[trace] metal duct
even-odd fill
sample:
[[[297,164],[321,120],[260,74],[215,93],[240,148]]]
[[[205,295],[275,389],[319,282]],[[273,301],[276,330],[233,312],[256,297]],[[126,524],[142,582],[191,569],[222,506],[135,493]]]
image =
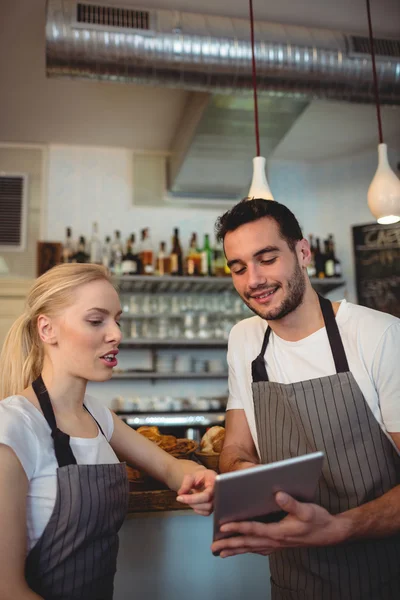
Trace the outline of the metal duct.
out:
[[[237,93],[251,88],[251,55],[249,25],[246,20],[192,14],[161,10],[144,11],[89,5],[77,4],[76,0],[47,0],[46,38],[47,75],[53,77],[71,77],[164,85],[190,90],[209,91],[221,93]],[[284,26],[258,22],[255,30],[258,77],[258,88],[261,93],[292,95],[305,98],[323,98],[362,102],[373,102],[371,59],[366,55],[350,52],[351,38],[331,31]],[[378,57],[377,62],[381,101],[385,104],[400,104],[400,57]],[[88,18],[82,18],[87,7]],[[125,11],[118,13],[105,13],[108,11]]]

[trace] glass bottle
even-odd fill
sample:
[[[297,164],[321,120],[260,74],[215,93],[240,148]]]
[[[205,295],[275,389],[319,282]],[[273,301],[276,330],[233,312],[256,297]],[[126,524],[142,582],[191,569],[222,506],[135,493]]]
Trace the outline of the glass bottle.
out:
[[[78,244],[77,251],[73,257],[73,261],[71,262],[82,263],[87,263],[89,258],[89,256],[86,251],[86,241],[84,236],[80,236]]]
[[[138,264],[137,257],[134,252],[134,247],[135,237],[132,233],[130,237],[127,241],[126,247],[126,251],[122,258],[122,275],[134,275],[138,274]]]
[[[210,275],[211,273],[212,250],[210,244],[209,238],[209,234],[204,234],[204,243],[203,247],[201,251],[201,275],[206,276]]]
[[[106,236],[105,241],[102,247],[102,262],[103,266],[109,269],[111,268],[112,258],[112,253],[111,240],[110,236]]]
[[[112,270],[116,275],[120,275],[122,270],[121,268],[122,264],[123,249],[122,246],[120,232],[119,230],[115,230],[114,235],[114,239],[112,245]]]
[[[225,276],[225,256],[223,248],[222,241],[216,241],[213,251],[212,268],[212,275],[219,276]]]
[[[67,263],[72,261],[73,256],[75,251],[74,244],[72,240],[72,230],[69,226],[66,229],[66,235],[63,247],[63,252],[62,254],[63,258],[63,262]]]
[[[170,269],[171,275],[179,275],[179,276],[183,275],[183,255],[181,246],[179,238],[179,229],[174,227],[174,234],[172,240],[172,248],[170,256]]]
[[[156,275],[161,276],[170,274],[170,256],[168,256],[166,249],[166,244],[163,240],[160,244],[160,248],[157,255],[156,264]]]
[[[93,222],[92,227],[92,233],[90,241],[90,262],[97,264],[102,264],[102,253],[101,244],[100,240],[98,236],[98,227],[97,222]]]
[[[197,235],[194,231],[192,234],[186,259],[186,266],[185,271],[187,275],[192,276],[196,276],[200,275],[201,263],[201,257],[200,253],[198,249],[197,240]]]
[[[154,275],[154,253],[152,244],[150,236],[150,232],[149,228],[144,228],[142,231],[142,237],[140,253],[140,259],[141,263],[142,273],[146,275]]]

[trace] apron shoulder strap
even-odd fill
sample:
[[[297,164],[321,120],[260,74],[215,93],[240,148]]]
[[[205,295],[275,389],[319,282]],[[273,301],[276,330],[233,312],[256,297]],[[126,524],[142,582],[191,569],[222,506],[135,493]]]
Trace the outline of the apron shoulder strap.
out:
[[[264,357],[268,343],[271,332],[271,328],[268,326],[265,333],[262,348],[260,353],[255,360],[251,363],[252,375],[252,379],[253,383],[257,383],[263,381],[269,381],[268,376],[266,368],[265,361]]]
[[[97,420],[92,414],[86,406],[85,403],[83,406],[84,408],[96,423],[100,431],[104,437],[106,437],[102,428],[100,424]]]
[[[56,457],[59,467],[67,466],[73,464],[78,464],[70,446],[70,436],[58,429],[50,398],[48,392],[41,376],[41,375],[32,383],[32,387],[37,397],[44,416],[51,430],[51,434],[54,441],[54,448]]]
[[[331,301],[318,294],[319,301],[331,349],[337,373],[349,372],[349,368],[347,359],[343,344],[337,324]]]

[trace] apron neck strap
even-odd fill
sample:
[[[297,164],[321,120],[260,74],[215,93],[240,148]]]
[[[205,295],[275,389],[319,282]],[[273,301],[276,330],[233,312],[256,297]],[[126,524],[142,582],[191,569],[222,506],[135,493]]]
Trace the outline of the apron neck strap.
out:
[[[41,375],[39,377],[32,383],[32,387],[37,397],[44,416],[50,428],[54,443],[55,454],[59,467],[67,466],[73,464],[78,464],[70,446],[70,436],[58,429],[53,409],[49,395]]]
[[[337,373],[343,373],[349,371],[348,363],[344,348],[339,331],[331,302],[327,299],[318,294],[318,297],[322,313]],[[265,334],[261,351],[257,358],[253,361],[251,366],[252,370],[252,379],[253,383],[264,381],[269,381],[264,358],[271,332],[271,328],[268,326]]]
[[[342,340],[339,331],[333,309],[331,301],[318,294],[318,297],[322,313],[324,320],[329,342],[331,349],[337,373],[349,372],[349,367]]]

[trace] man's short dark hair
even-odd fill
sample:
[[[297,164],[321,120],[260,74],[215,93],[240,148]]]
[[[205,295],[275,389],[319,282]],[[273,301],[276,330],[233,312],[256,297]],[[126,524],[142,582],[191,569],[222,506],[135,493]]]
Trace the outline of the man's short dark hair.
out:
[[[269,217],[275,220],[277,224],[281,238],[286,241],[291,251],[294,251],[297,242],[304,238],[299,224],[295,216],[286,206],[275,201],[260,199],[244,199],[237,204],[231,209],[218,218],[215,227],[216,236],[219,241],[223,241],[228,232],[234,231],[242,225],[248,223],[258,220],[265,217]]]

